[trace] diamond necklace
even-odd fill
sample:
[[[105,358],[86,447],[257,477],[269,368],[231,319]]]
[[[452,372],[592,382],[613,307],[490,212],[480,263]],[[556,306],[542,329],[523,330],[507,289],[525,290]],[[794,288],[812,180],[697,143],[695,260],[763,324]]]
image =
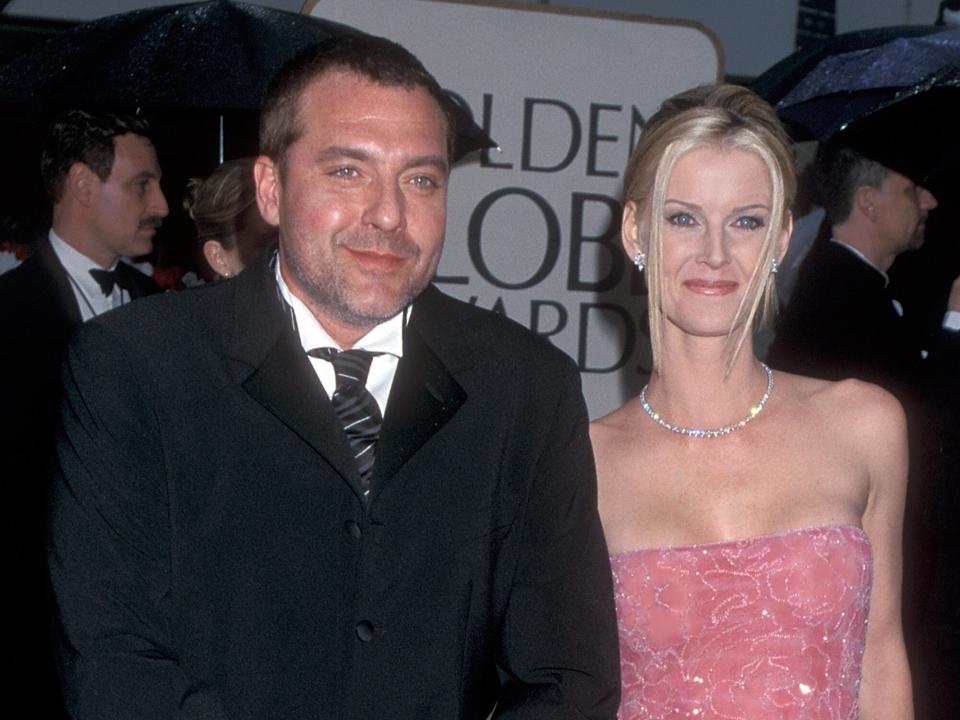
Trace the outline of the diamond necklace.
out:
[[[646,397],[647,384],[641,391],[639,398],[642,408],[651,419],[664,428],[675,433],[696,438],[713,438],[723,436],[740,429],[746,425],[759,415],[764,408],[773,390],[773,372],[770,367],[761,362],[761,366],[767,374],[767,387],[761,399],[754,405],[749,408],[747,416],[736,423],[713,429],[696,429],[672,424],[663,419],[649,404]]]

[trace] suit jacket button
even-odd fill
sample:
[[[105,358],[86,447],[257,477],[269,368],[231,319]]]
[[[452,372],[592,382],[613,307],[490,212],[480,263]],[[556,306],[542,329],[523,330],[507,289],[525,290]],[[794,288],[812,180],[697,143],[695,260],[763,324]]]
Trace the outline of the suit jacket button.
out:
[[[374,632],[374,626],[368,621],[364,620],[357,624],[355,630],[359,639],[364,642],[368,642],[373,638]]]
[[[359,524],[353,520],[347,520],[344,525],[348,533],[353,537],[359,539],[362,535],[362,530]]]

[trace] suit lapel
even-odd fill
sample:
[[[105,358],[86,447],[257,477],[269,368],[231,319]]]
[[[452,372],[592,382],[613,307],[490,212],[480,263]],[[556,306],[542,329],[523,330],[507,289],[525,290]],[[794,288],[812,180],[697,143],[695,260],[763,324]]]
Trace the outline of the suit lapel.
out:
[[[239,362],[237,379],[247,393],[308,444],[358,493],[360,481],[358,470],[339,421],[301,346],[277,293],[272,267],[264,261],[242,274],[232,285],[236,293],[234,329],[228,343],[230,354]]]
[[[405,330],[403,355],[394,380],[377,450],[372,484],[375,493],[409,461],[425,443],[447,423],[466,400],[466,393],[426,338],[433,337],[435,347],[439,319],[434,314],[433,307],[440,293],[428,288],[426,302],[416,302],[410,324]]]
[[[71,328],[82,323],[82,318],[77,300],[66,271],[53,250],[48,238],[44,237],[38,240],[35,247],[39,263],[46,275],[53,295],[56,299],[56,304],[59,310],[64,328]]]
[[[234,325],[228,345],[230,353],[238,362],[238,381],[249,395],[312,447],[336,470],[359,496],[359,472],[336,413],[316,377],[277,292],[272,266],[263,260],[230,283],[236,294]],[[439,292],[429,287],[415,303],[410,325],[405,329],[403,356],[396,372],[378,445],[372,485],[376,494],[455,414],[466,399],[466,394],[449,368],[471,362],[468,351],[463,351],[462,329],[454,323],[447,328],[439,311],[445,299]],[[458,338],[452,347],[442,339]]]

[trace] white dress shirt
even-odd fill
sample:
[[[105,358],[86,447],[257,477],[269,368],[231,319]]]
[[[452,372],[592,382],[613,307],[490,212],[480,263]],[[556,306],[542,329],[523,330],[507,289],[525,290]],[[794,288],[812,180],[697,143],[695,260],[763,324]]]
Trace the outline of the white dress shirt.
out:
[[[95,262],[78,251],[61,238],[51,229],[49,233],[50,244],[55,254],[65,269],[80,310],[82,320],[86,321],[107,311],[122,305],[130,300],[129,293],[115,284],[110,295],[104,295],[100,285],[90,274],[91,269],[103,269]],[[109,270],[116,269],[116,262]]]
[[[377,353],[373,358],[365,387],[376,400],[383,416],[385,416],[387,402],[403,348],[403,330],[410,314],[409,308],[373,328],[352,347]],[[277,261],[275,265],[276,279],[281,295],[292,310],[301,344],[305,352],[315,348],[328,347],[344,350],[331,337],[303,302],[293,295],[283,278]],[[331,399],[336,387],[336,377],[332,362],[318,358],[310,357],[312,366],[326,393]]]

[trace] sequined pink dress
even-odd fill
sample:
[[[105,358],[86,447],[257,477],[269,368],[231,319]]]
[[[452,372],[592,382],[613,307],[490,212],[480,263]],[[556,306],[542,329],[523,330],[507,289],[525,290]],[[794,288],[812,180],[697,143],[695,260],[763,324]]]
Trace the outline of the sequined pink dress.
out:
[[[620,720],[681,720],[856,720],[872,573],[869,541],[859,527],[841,525],[805,529],[738,541],[629,552],[611,557],[619,625],[623,690]]]

